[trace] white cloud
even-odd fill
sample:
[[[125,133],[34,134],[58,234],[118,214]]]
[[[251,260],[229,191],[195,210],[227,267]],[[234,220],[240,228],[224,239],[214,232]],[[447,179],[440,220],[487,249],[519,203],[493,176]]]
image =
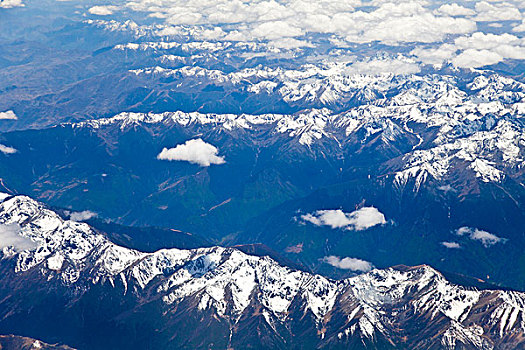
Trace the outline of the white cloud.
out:
[[[436,48],[421,48],[419,47],[412,50],[410,54],[417,57],[418,60],[423,63],[436,66],[441,66],[445,62],[449,60],[455,56],[457,49],[454,45],[450,44],[444,44]]]
[[[370,13],[355,13],[349,16],[353,22],[353,26],[347,29],[346,40],[353,42],[366,42],[377,41],[389,44],[397,44],[403,42],[414,42],[427,43],[438,42],[444,40],[446,35],[451,34],[464,34],[472,32],[476,29],[476,25],[473,21],[463,18],[455,18],[447,16],[436,16],[420,5],[415,3],[403,3],[399,4],[387,3]],[[337,30],[335,34],[340,34]]]
[[[108,5],[106,6],[94,6],[90,8],[89,8],[88,12],[95,15],[104,16],[110,15],[112,14],[119,9],[117,6]]]
[[[469,227],[462,227],[456,230],[456,234],[459,236],[469,235],[472,229]]]
[[[283,21],[272,21],[259,24],[251,31],[252,36],[256,38],[262,38],[271,40],[275,39],[300,36],[304,34],[303,30],[292,25],[287,22]]]
[[[453,65],[460,68],[477,68],[498,63],[503,61],[503,57],[497,53],[488,50],[484,50],[468,49],[463,52],[456,57],[452,59]]]
[[[467,227],[462,227],[456,230],[456,234],[459,236],[463,236],[468,235],[470,239],[479,241],[486,247],[494,245],[498,243],[506,243],[507,239],[499,237],[493,234],[486,231],[475,228]]]
[[[512,30],[515,32],[525,32],[525,19],[523,19],[521,23],[514,27],[513,28]]]
[[[504,242],[505,240],[495,235],[485,231],[479,230],[476,229],[470,236],[471,239],[481,241],[483,245],[487,247],[495,244],[500,242]]]
[[[502,28],[503,26],[503,24],[499,22],[494,22],[490,23],[487,23],[488,27],[495,28]]]
[[[134,0],[121,7],[148,14],[164,23],[155,30],[160,35],[188,35],[194,40],[216,40],[250,42],[265,41],[268,51],[293,50],[320,45],[319,36],[312,35],[318,33],[327,34],[326,39],[340,47],[352,47],[353,43],[378,43],[395,46],[405,46],[417,60],[413,61],[398,59],[387,62],[383,60],[362,59],[351,67],[357,72],[411,74],[419,72],[419,63],[430,64],[439,67],[448,61],[460,68],[475,68],[497,63],[507,59],[525,59],[525,42],[504,43],[497,40],[494,47],[482,47],[481,42],[493,42],[492,34],[476,33],[471,36],[466,36],[479,30],[478,21],[501,25],[498,21],[522,20],[520,9],[525,7],[521,1],[487,1],[444,3],[421,0],[394,1],[384,0],[361,1],[327,0],[290,0],[286,1],[250,0],[216,0],[212,1],[198,0]],[[514,27],[515,32],[525,31],[525,22]],[[370,58],[377,52],[372,49]],[[116,7],[107,6],[112,12]],[[459,42],[453,42],[459,36]]]
[[[341,228],[345,227],[350,226],[352,222],[349,219],[346,215],[342,210],[321,210],[311,214],[307,214],[300,216],[303,220],[311,223],[317,226],[329,226],[332,228]]]
[[[492,34],[488,34],[477,32],[467,37],[460,37],[455,40],[455,44],[458,49],[465,49],[488,50],[499,55],[504,59],[506,58],[511,59],[525,59],[525,46],[523,46],[523,41],[519,38],[513,35],[505,33],[500,35]]]
[[[225,162],[224,157],[218,155],[218,149],[214,146],[206,142],[199,138],[200,139],[189,140],[182,144],[170,149],[164,148],[156,158],[160,160],[179,161],[185,161],[207,167],[213,164],[224,164]]]
[[[16,115],[12,110],[7,110],[9,111],[0,112],[0,120],[16,120],[18,119]]]
[[[310,214],[301,215],[302,220],[309,222],[317,226],[328,226],[334,229],[341,228],[358,231],[367,229],[374,226],[386,224],[385,216],[379,210],[374,207],[365,207],[350,213],[346,213],[339,209],[335,210],[320,210]]]
[[[486,1],[483,1],[476,3],[475,8],[477,15],[475,18],[476,21],[496,21],[519,20],[523,19],[521,13],[518,8],[509,3],[505,2],[499,3],[490,3]]]
[[[411,51],[411,55],[415,56],[420,62],[436,66],[440,66],[445,62],[449,61],[457,67],[464,68],[476,68],[494,64],[501,62],[506,59],[525,59],[525,48],[523,40],[513,35],[506,33],[500,35],[488,33],[477,32],[467,36],[462,36],[455,39],[453,44],[447,43],[435,48],[424,48],[418,47]],[[459,51],[458,55],[455,54]]]
[[[0,145],[0,152],[4,153],[5,154],[13,154],[17,152],[18,151],[14,148],[1,144]]]
[[[329,0],[293,0],[280,2],[263,0],[241,1],[220,0],[208,1],[165,0],[161,1],[143,0],[129,1],[126,6],[132,10],[149,13],[153,17],[161,19],[168,25],[177,26],[192,25],[196,28],[213,26],[218,27],[228,33],[224,36],[225,40],[249,41],[256,40],[274,40],[302,36],[307,33],[319,33],[332,34],[352,42],[367,42],[380,41],[384,43],[395,44],[406,42],[434,42],[443,40],[448,34],[463,34],[475,31],[476,23],[470,19],[453,17],[446,12],[459,12],[460,8],[452,7],[444,7],[442,12],[434,11],[424,2],[409,1],[405,2],[374,1],[366,4],[371,10],[362,11],[355,8],[364,5],[359,1]]]
[[[460,244],[456,242],[449,242],[443,241],[445,242],[441,242],[441,246],[442,245],[447,248],[452,249],[457,249],[461,248]]]
[[[185,12],[181,12],[181,13],[172,14],[171,16],[167,17],[166,22],[166,23],[176,25],[195,25],[201,23],[202,17],[202,15],[198,13]]]
[[[450,4],[445,4],[441,6],[437,9],[437,13],[438,12],[445,15],[454,16],[470,16],[475,14],[477,13],[473,10],[454,3]]]
[[[500,35],[492,34],[491,33],[487,34],[480,32],[476,32],[469,36],[460,37],[455,40],[455,44],[458,48],[465,49],[471,48],[480,49],[493,49],[498,47],[502,45],[521,45],[522,40],[515,36],[510,34],[506,33]]]
[[[22,0],[1,0],[0,3],[0,8],[8,8],[21,7],[25,6],[22,2]]]
[[[346,257],[341,259],[340,257],[334,256],[327,256],[323,258],[324,262],[337,268],[355,271],[366,272],[370,271],[374,267],[371,263],[367,261],[355,258]]]
[[[26,237],[20,235],[21,227],[17,224],[0,224],[0,249],[7,247],[13,247],[16,251],[27,250],[32,249],[36,247],[36,243],[30,239]]]
[[[226,34],[221,28],[217,27],[216,27],[212,29],[204,29],[196,33],[196,37],[197,39],[206,41],[207,40],[218,40],[224,37]]]
[[[87,210],[83,210],[85,211],[77,212],[73,212],[69,214],[69,216],[70,220],[75,221],[83,221],[88,220],[92,218],[97,216],[97,213]]]

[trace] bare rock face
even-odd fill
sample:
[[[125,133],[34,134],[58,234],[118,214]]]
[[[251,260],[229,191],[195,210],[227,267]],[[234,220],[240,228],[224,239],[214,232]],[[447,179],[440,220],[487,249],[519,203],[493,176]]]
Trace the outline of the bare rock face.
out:
[[[268,257],[252,256],[233,248],[168,249],[145,253],[115,245],[86,224],[65,220],[39,203],[26,196],[5,196],[0,205],[0,225],[15,232],[17,239],[3,247],[0,263],[0,333],[25,333],[42,339],[59,340],[79,348],[281,348],[285,349],[334,348],[516,349],[524,347],[525,317],[525,293],[500,290],[484,290],[452,284],[439,272],[428,266],[397,266],[338,281],[282,266]]]

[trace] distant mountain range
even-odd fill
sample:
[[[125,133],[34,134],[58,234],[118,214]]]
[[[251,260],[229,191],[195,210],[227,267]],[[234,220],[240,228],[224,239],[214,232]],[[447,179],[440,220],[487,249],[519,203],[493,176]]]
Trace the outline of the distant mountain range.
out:
[[[3,241],[15,235],[19,238],[10,245],[4,245],[0,254],[0,332],[25,335],[51,342],[62,342],[81,349],[148,348],[181,349],[229,348],[233,349],[298,348],[369,348],[484,349],[523,348],[525,329],[525,294],[520,292],[463,287],[450,282],[439,272],[428,266],[396,266],[337,281],[280,265],[269,257],[248,255],[234,248],[211,247],[187,250],[174,248],[145,253],[116,245],[86,224],[66,220],[29,197],[4,195],[0,207],[0,229]]]

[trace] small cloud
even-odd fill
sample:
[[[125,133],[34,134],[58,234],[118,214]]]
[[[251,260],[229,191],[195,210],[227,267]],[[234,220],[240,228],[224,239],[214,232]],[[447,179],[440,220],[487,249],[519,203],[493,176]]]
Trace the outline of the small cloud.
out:
[[[258,38],[271,39],[278,39],[288,37],[292,37],[301,36],[304,34],[303,30],[294,26],[287,22],[283,21],[271,21],[269,22],[264,22],[258,25],[253,29],[251,33],[254,37]]]
[[[460,244],[456,242],[441,242],[441,246],[442,245],[447,248],[452,249],[457,249],[461,248]]]
[[[85,211],[77,212],[73,212],[69,214],[69,216],[70,220],[75,221],[83,221],[88,220],[94,217],[97,217],[97,213],[87,210],[83,210]]]
[[[441,46],[428,48],[417,47],[409,53],[416,56],[419,61],[425,64],[433,65],[438,67],[442,66],[444,62],[448,61],[455,56],[457,49],[458,48],[451,44],[442,44]]]
[[[522,44],[521,39],[516,36],[506,33],[500,35],[488,33],[477,32],[469,36],[459,37],[454,40],[456,48],[466,50],[451,61],[458,66],[471,67],[493,64],[506,59],[516,59],[520,60],[525,59],[525,48]],[[476,54],[480,57],[474,58],[469,58],[468,54]]]
[[[349,230],[354,230],[358,231],[367,229],[374,226],[386,224],[385,216],[379,210],[374,207],[365,207],[350,213],[346,213],[339,209],[335,210],[320,210],[310,214],[301,215],[302,220],[309,222],[317,226],[328,226],[334,229],[339,228],[343,228]]]
[[[473,10],[454,3],[450,4],[445,4],[438,8],[437,10],[439,13],[451,16],[469,16],[474,15],[477,13]]]
[[[481,50],[471,49],[467,49],[460,54],[456,57],[452,59],[453,65],[460,68],[477,68],[481,67],[495,64],[503,61],[503,57],[497,53],[486,49]]]
[[[199,138],[200,139],[189,140],[183,144],[170,149],[164,148],[156,158],[160,160],[179,161],[185,161],[207,167],[213,164],[224,164],[225,162],[224,157],[218,155],[218,149],[214,146],[206,142]]]
[[[525,32],[525,19],[523,19],[522,22],[514,27],[513,28],[512,30],[515,32]]]
[[[363,260],[355,258],[346,257],[341,259],[340,257],[334,256],[327,256],[323,258],[324,262],[337,268],[342,269],[354,271],[367,272],[371,270],[373,266],[370,262]]]
[[[0,112],[0,120],[17,120],[18,118],[15,113],[11,110],[7,110],[9,111]]]
[[[14,148],[1,144],[0,145],[0,152],[4,153],[5,154],[13,154],[17,152],[18,151]]]
[[[16,224],[0,224],[0,249],[7,247],[13,247],[17,251],[28,250],[32,249],[36,247],[36,243],[30,239],[21,235],[20,236],[21,228],[19,224],[15,223]]]
[[[456,234],[459,236],[463,236],[468,235],[470,239],[475,240],[481,241],[484,246],[487,247],[494,245],[498,243],[506,243],[507,239],[499,237],[493,234],[486,231],[480,230],[476,228],[466,227],[462,227],[456,230]]]
[[[481,1],[476,3],[475,8],[477,15],[474,20],[479,22],[482,21],[498,21],[521,20],[522,16],[518,8],[509,3],[504,2],[500,3],[494,3],[492,4],[486,1]]]
[[[107,5],[109,6],[94,6],[90,8],[89,8],[88,12],[91,14],[102,16],[105,16],[113,14],[114,12],[115,11],[119,9],[117,6]]]
[[[471,228],[467,227],[462,227],[456,230],[456,234],[459,236],[463,236],[469,234],[472,230]]]
[[[482,242],[482,244],[486,247],[493,245],[500,242],[505,242],[505,239],[503,239],[495,235],[485,231],[479,230],[476,229],[471,235],[470,238],[474,240],[478,240]]]

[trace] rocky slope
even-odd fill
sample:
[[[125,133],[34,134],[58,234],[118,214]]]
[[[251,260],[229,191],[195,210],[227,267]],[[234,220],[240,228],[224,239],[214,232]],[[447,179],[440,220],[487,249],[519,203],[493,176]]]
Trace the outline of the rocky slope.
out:
[[[5,195],[0,205],[0,221],[3,241],[8,243],[5,232],[9,232],[12,244],[4,243],[0,263],[2,271],[0,294],[0,332],[16,333],[22,329],[29,335],[49,341],[60,340],[79,348],[106,348],[127,346],[131,348],[159,347],[168,348],[373,348],[499,349],[524,347],[525,317],[525,293],[500,290],[483,290],[451,284],[439,272],[428,266],[401,266],[380,270],[338,281],[281,266],[268,257],[251,256],[232,248],[214,247],[188,250],[168,249],[145,253],[115,245],[86,224],[65,220],[29,197]],[[14,231],[19,240],[12,240]]]

